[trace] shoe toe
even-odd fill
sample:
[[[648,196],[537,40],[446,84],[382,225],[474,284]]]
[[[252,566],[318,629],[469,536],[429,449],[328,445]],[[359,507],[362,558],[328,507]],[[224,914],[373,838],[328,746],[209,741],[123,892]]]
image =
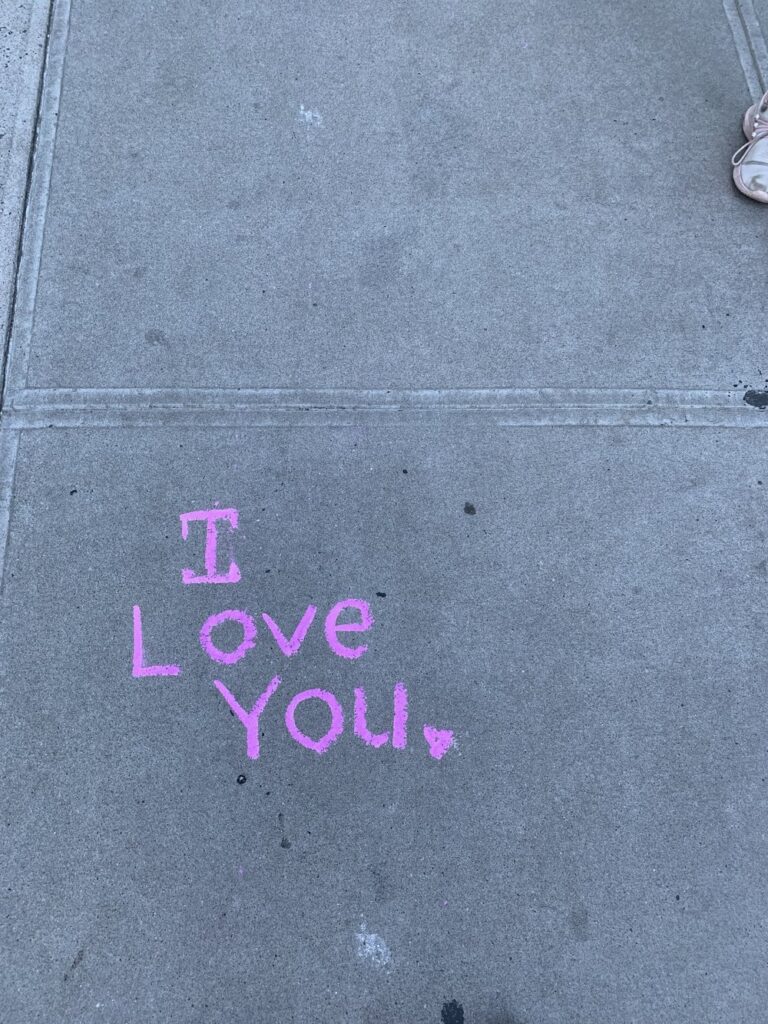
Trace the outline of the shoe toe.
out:
[[[733,176],[737,187],[747,196],[760,202],[768,203],[768,136],[757,140],[747,151],[744,156],[734,169]]]

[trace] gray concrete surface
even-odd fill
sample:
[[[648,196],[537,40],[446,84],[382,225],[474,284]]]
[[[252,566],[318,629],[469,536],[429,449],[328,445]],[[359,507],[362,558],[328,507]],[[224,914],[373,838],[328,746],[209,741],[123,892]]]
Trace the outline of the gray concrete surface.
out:
[[[21,439],[3,615],[11,642],[2,676],[8,740],[3,753],[3,821],[13,840],[8,867],[9,959],[4,996],[7,1021],[52,1021],[439,1021],[443,1002],[456,998],[470,1021],[574,1022],[758,1020],[766,1001],[765,739],[768,722],[761,654],[766,629],[768,464],[762,434],[636,430],[408,430],[396,425],[371,431],[240,431],[228,437],[201,431],[31,431]],[[253,650],[236,666],[211,665],[197,641],[205,617],[228,607],[268,612],[287,629],[311,601],[324,610],[346,595],[370,598],[376,621],[364,657],[348,663],[331,654],[318,630],[289,662],[263,630]],[[317,685],[335,693],[349,714],[354,686],[366,686],[381,727],[397,679],[409,686],[409,749],[369,749],[347,731],[322,758],[294,744],[281,722],[289,695]],[[202,544],[181,541],[178,515],[216,500],[236,506],[242,518],[232,551],[243,577],[236,586],[183,587],[180,570],[201,561]],[[249,707],[276,671],[284,682],[262,719],[261,757],[247,761],[244,732],[211,684],[220,677]],[[182,675],[164,680],[130,678],[132,604],[141,605],[148,655],[181,664]],[[432,762],[419,733],[424,721],[456,729],[459,748]],[[390,964],[357,954],[361,922],[388,946]]]
[[[676,4],[655,0],[636,8],[605,1],[586,6],[551,0],[535,5],[333,2],[280,5],[167,3],[146,7],[80,0],[73,9],[28,380],[31,387],[264,386],[492,386],[517,385],[731,387],[732,376],[760,380],[764,360],[760,291],[743,288],[765,255],[767,227],[730,187],[728,159],[741,140],[738,115],[749,97],[720,0]]]
[[[112,4],[55,0],[0,421],[0,654],[2,847],[0,1017],[9,1024],[304,1024],[709,1024],[762,1022],[767,996],[765,637],[768,558],[764,316],[764,210],[731,191],[727,165],[744,109],[763,77],[759,4],[613,5],[389,5]],[[344,732],[322,757],[296,743],[283,722],[291,698],[312,687],[333,693],[344,712]],[[203,570],[201,524],[183,541],[179,514],[217,506],[239,510],[238,530],[222,534],[217,567],[236,561],[240,582],[184,586],[183,569]],[[241,608],[259,624],[255,647],[233,666],[211,662],[198,637],[208,616]],[[342,639],[369,647],[356,661],[334,655],[322,631],[329,607],[344,597],[370,601],[374,627]],[[250,708],[277,672],[282,677],[259,722],[257,760],[214,679]],[[296,655],[282,655],[261,613],[271,615],[288,636],[311,602],[319,611]],[[354,689],[366,689],[371,729],[391,732],[378,749],[353,734]],[[145,665],[178,665],[178,675],[136,676],[133,606],[141,607]],[[408,741],[395,750],[391,726],[393,687],[409,689]],[[317,738],[329,722],[317,702],[296,712],[297,726]],[[423,727],[453,731],[455,745],[432,758]],[[231,622],[213,634],[223,650],[240,639]]]

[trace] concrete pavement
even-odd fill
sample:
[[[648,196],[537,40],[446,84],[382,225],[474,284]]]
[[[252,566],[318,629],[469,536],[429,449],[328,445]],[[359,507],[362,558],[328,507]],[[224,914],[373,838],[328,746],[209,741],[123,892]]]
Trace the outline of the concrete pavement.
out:
[[[699,0],[684,5],[450,4],[110,4],[54,2],[2,403],[2,758],[4,1017],[10,1024],[349,1021],[454,1024],[699,1024],[760,1020],[766,1003],[766,703],[762,653],[768,582],[764,211],[732,191],[727,170],[743,111],[764,78],[760,5]]]

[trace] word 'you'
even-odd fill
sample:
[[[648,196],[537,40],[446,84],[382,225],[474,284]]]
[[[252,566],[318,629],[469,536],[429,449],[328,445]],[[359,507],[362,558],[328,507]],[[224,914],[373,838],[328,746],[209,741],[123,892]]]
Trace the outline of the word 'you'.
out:
[[[342,704],[331,691],[311,687],[295,694],[285,707],[284,722],[289,735],[301,746],[320,755],[326,753],[345,731],[345,717]],[[191,523],[200,523],[204,528],[203,573],[187,568],[182,569],[181,578],[184,585],[235,585],[241,581],[240,569],[232,557],[225,571],[220,569],[218,545],[220,530],[237,531],[239,521],[238,510],[215,508],[182,513],[180,517],[182,540],[188,541]],[[245,610],[232,608],[209,615],[199,629],[199,644],[214,664],[231,666],[241,661],[256,644],[259,631],[253,616]],[[351,635],[366,633],[375,625],[368,601],[356,598],[337,601],[324,615],[323,634],[330,652],[339,658],[355,661],[368,651],[367,644],[355,642]],[[360,687],[354,689],[352,722],[354,736],[374,749],[390,744],[395,749],[406,750],[408,739],[408,692],[404,682],[396,682],[393,691],[393,713],[391,731],[373,732],[369,726],[366,692]],[[213,679],[213,685],[245,728],[247,756],[253,760],[260,757],[260,720],[267,706],[281,686],[281,676],[274,676],[248,712],[220,679]],[[318,614],[318,608],[310,603],[289,636],[266,611],[260,617],[281,653],[288,659],[297,655]],[[183,673],[179,664],[148,664],[145,657],[144,631],[141,606],[133,605],[133,678],[177,677]],[[325,733],[317,738],[309,735],[297,725],[296,714],[299,708],[311,701],[324,703],[330,716],[330,723]],[[439,761],[455,744],[453,731],[425,723],[421,731],[431,757]],[[215,641],[216,630],[225,623],[234,623],[242,638],[234,648],[226,649]]]

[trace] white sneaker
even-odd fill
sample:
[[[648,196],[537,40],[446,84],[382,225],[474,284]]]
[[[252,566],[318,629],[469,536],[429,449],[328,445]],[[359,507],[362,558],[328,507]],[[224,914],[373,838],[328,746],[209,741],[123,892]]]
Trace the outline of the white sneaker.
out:
[[[768,131],[768,91],[761,98],[761,99],[747,109],[743,121],[743,129],[745,137],[749,140],[753,139],[757,133]]]
[[[768,203],[768,91],[746,111],[743,122],[744,133],[748,141],[737,150],[732,159],[734,183],[741,193],[758,202]]]

